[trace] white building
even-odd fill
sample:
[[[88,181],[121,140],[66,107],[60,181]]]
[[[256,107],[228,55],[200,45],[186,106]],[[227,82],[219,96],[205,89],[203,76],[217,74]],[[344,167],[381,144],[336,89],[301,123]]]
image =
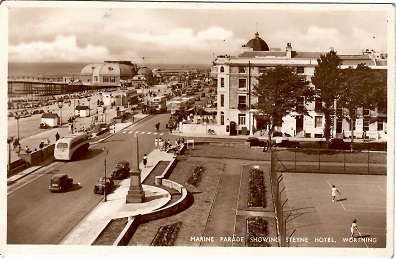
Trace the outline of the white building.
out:
[[[270,49],[265,41],[256,33],[255,38],[251,39],[247,44],[242,46],[241,53],[235,56],[224,55],[216,57],[211,70],[211,75],[217,82],[217,117],[218,125],[223,125],[226,133],[231,135],[242,134],[252,134],[257,131],[266,129],[265,121],[259,120],[258,111],[253,108],[258,99],[251,95],[251,90],[258,82],[258,78],[265,69],[279,65],[295,67],[298,73],[305,75],[309,82],[314,73],[315,68],[318,64],[317,60],[323,52],[301,52],[293,50],[291,43],[287,43],[285,50],[275,49]],[[323,136],[324,123],[324,115],[321,109],[322,105],[321,98],[317,97],[314,103],[305,103],[303,97],[298,106],[306,106],[310,116],[302,115],[298,112],[298,107],[287,116],[283,118],[283,124],[277,130],[292,136],[313,138]],[[380,138],[386,136],[386,116],[381,117],[374,111],[368,111],[364,110],[356,121],[355,126],[355,136],[360,138],[364,131],[371,138]],[[338,55],[342,61],[342,68],[355,67],[359,64],[363,63],[373,69],[387,69],[387,63],[385,57],[378,55],[371,50],[357,55]],[[332,135],[337,136],[342,134],[347,138],[351,130],[348,121],[341,119],[335,119]],[[372,120],[373,116],[377,120]]]

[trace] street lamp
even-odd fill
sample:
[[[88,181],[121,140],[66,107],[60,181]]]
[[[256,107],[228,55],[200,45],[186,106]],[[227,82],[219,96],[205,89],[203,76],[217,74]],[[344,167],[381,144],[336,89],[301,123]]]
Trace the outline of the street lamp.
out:
[[[106,147],[103,147],[102,150],[105,151],[106,151],[105,157],[104,160],[104,177],[105,177],[104,181],[105,179],[104,183],[105,181],[104,186],[104,202],[107,202],[107,198],[106,183],[107,179],[106,176],[107,170],[106,163],[107,155],[109,151]]]
[[[59,101],[58,102],[58,106],[60,110],[60,124],[62,127],[62,115],[63,101],[61,100]]]
[[[7,168],[8,170],[6,171],[10,172],[11,168],[10,169],[11,159],[11,144],[13,141],[13,137],[9,137],[7,138],[8,150],[8,168]]]
[[[17,120],[17,139],[19,140],[20,139],[19,132],[19,122],[20,116],[19,115],[15,115],[15,119]]]
[[[90,115],[90,102],[91,98],[89,97],[87,98],[89,109],[89,117]]]

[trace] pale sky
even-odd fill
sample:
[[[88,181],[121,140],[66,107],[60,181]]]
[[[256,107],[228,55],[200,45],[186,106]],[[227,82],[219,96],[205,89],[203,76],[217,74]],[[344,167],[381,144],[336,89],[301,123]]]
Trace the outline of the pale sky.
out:
[[[219,55],[224,54],[235,55],[239,54],[241,46],[249,41],[257,31],[270,47],[284,50],[289,41],[295,51],[328,51],[331,46],[340,54],[358,54],[366,48],[382,53],[388,52],[389,24],[393,22],[389,10],[389,5],[365,5],[275,4],[198,3],[148,3],[144,4],[126,3],[62,3],[62,7],[40,2],[31,7],[26,3],[1,9],[8,15],[8,56],[9,62],[27,61],[32,62],[100,62],[110,59],[130,60],[134,63],[144,62],[165,63],[210,63]]]

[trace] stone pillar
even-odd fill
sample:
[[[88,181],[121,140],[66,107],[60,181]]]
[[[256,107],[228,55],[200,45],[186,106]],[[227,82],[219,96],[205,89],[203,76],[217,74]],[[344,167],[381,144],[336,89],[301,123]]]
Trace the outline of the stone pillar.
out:
[[[135,132],[133,139],[132,145],[133,149],[132,152],[132,159],[130,175],[131,175],[130,180],[130,186],[128,192],[126,196],[126,203],[140,203],[144,202],[145,194],[142,187],[141,180],[141,172],[139,168],[139,155],[138,151],[139,151],[137,134]]]

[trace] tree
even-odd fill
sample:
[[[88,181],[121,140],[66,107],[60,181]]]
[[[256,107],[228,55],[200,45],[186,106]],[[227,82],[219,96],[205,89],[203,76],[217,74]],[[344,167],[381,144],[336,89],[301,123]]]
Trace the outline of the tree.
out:
[[[304,97],[307,102],[311,101],[314,95],[314,89],[310,87],[308,82],[304,76],[297,73],[296,69],[292,67],[282,66],[279,65],[274,68],[266,69],[259,79],[259,83],[253,86],[252,94],[258,97],[258,103],[255,105],[259,111],[260,116],[266,121],[269,129],[268,139],[271,144],[271,137],[274,130],[275,126],[282,126],[282,118],[290,113],[292,109],[296,108],[298,99]],[[304,114],[306,114],[307,110],[304,110]]]
[[[376,71],[363,64],[360,64],[354,69],[350,67],[342,72],[344,80],[344,84],[342,86],[342,92],[336,106],[343,108],[343,113],[339,114],[346,119],[351,125],[351,151],[353,151],[354,131],[354,122],[356,121],[358,114],[357,112],[359,108],[363,108],[376,109],[380,112],[386,112],[386,70],[380,71],[382,70]]]
[[[331,129],[334,123],[333,118],[335,111],[334,106],[335,102],[339,97],[341,90],[342,80],[340,64],[341,64],[341,60],[338,56],[335,51],[332,50],[324,55],[320,55],[320,59],[317,59],[318,65],[315,69],[314,75],[311,79],[319,96],[321,97],[322,101],[322,109],[325,119],[324,135],[325,136],[327,143],[331,136]]]

